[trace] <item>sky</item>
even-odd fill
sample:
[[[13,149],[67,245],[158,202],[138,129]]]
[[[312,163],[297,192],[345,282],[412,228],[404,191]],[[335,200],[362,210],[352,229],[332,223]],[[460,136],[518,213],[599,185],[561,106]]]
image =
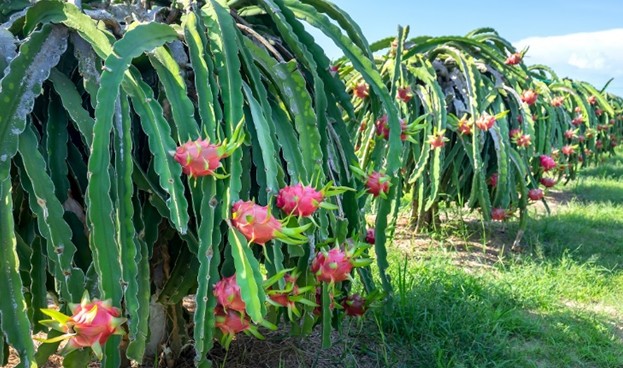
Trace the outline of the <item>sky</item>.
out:
[[[464,35],[474,29],[482,27],[493,27],[505,38],[520,48],[531,46],[524,61],[529,64],[544,64],[552,67],[559,76],[588,81],[601,89],[610,78],[615,78],[608,88],[609,92],[623,96],[623,0],[474,0],[332,0],[335,4],[346,11],[360,26],[369,42],[397,34],[397,25],[410,25],[410,36],[429,35],[433,36],[452,35]],[[319,43],[325,47],[330,57],[338,57],[342,53],[328,40],[314,31]]]

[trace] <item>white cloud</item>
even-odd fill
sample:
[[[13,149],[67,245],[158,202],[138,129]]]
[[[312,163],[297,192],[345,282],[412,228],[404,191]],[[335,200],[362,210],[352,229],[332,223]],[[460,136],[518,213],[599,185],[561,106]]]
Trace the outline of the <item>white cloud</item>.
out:
[[[585,80],[594,84],[599,89],[609,79],[614,76],[615,80],[607,90],[619,95],[623,95],[623,28],[609,30],[594,32],[576,33],[557,36],[533,37],[514,42],[514,45],[520,49],[529,46],[529,50],[526,56],[526,63],[531,64],[544,64],[550,66],[562,77],[566,76],[576,79]]]

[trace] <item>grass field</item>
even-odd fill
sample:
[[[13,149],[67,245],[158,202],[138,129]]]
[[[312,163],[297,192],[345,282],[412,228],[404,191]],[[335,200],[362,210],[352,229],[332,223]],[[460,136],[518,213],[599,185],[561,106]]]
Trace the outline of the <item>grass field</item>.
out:
[[[608,164],[598,169],[584,170],[581,178],[556,192],[551,216],[534,213],[524,240],[524,250],[521,254],[501,253],[496,232],[514,233],[514,225],[491,226],[492,230],[484,234],[472,234],[464,225],[444,230],[443,241],[426,241],[406,238],[397,241],[396,246],[402,250],[393,251],[391,273],[397,289],[395,303],[388,313],[378,313],[376,334],[372,340],[369,325],[360,323],[359,336],[352,341],[349,365],[358,366],[356,357],[366,351],[374,356],[379,367],[623,367],[623,159],[619,156],[609,160]],[[486,239],[481,248],[477,242],[457,248],[450,239],[471,237]]]

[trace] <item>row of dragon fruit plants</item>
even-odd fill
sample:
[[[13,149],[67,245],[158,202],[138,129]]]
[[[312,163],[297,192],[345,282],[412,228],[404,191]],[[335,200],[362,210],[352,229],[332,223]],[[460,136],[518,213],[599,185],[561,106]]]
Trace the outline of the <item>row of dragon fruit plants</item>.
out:
[[[600,163],[606,155],[612,155],[623,134],[623,112],[620,98],[598,90],[590,84],[559,77],[554,71],[543,65],[528,66],[524,61],[527,50],[518,51],[494,30],[488,28],[475,30],[464,37],[417,37],[409,40],[407,29],[400,29],[398,37],[385,39],[369,46],[376,55],[375,62],[400,111],[400,138],[403,142],[400,174],[394,184],[401,195],[396,196],[395,207],[399,207],[401,197],[409,194],[412,199],[412,223],[418,227],[434,225],[438,214],[439,202],[453,203],[473,209],[479,208],[484,219],[504,222],[518,213],[520,228],[515,245],[519,244],[525,226],[528,206],[537,201],[545,201],[545,192],[556,184],[574,179],[580,167]],[[347,59],[340,59],[334,67],[349,87],[356,115],[348,124],[361,168],[380,176],[383,183],[391,180],[382,170],[387,151],[386,144],[391,132],[383,106],[376,101],[367,84]]]
[[[186,344],[193,343],[198,367],[210,366],[207,354],[216,340],[227,347],[239,332],[262,337],[258,325],[272,330],[289,322],[291,334],[306,335],[319,325],[324,346],[330,345],[330,332],[346,316],[362,316],[374,301],[391,296],[386,247],[388,223],[403,193],[412,190],[419,214],[434,208],[442,192],[449,201],[467,197],[471,206],[480,206],[486,218],[496,208],[524,210],[530,190],[548,169],[548,178],[575,175],[580,157],[587,164],[611,147],[611,134],[621,131],[621,119],[608,123],[621,103],[585,84],[561,80],[544,67],[504,66],[504,55],[516,51],[490,30],[463,37],[407,39],[404,31],[393,46],[390,38],[369,46],[356,22],[328,1],[264,0],[252,2],[209,0],[200,6],[193,2],[146,9],[142,1],[133,6],[82,2],[84,10],[63,1],[18,2],[0,5],[3,21],[0,93],[0,246],[0,290],[10,290],[0,301],[0,364],[6,364],[9,345],[17,350],[23,367],[42,366],[63,343],[64,366],[85,366],[94,353],[104,367],[117,367],[154,358],[165,340],[169,361],[175,361]],[[303,24],[320,29],[340,47],[346,56],[333,65]],[[563,106],[584,117],[572,133],[563,133],[570,114]],[[536,103],[522,103],[517,91],[531,90]],[[375,223],[367,225],[363,210],[374,204]],[[574,152],[555,155],[552,150],[567,143]],[[196,296],[192,312],[183,306],[186,295]],[[34,333],[48,334],[37,349],[31,337]],[[553,94],[564,96],[557,108],[548,104]],[[387,48],[387,56],[373,56]],[[374,260],[378,274],[370,272]]]

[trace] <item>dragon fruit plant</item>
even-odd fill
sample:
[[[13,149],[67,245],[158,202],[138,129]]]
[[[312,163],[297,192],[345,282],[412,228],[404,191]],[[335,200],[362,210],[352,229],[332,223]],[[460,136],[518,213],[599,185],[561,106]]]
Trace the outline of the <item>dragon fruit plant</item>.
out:
[[[54,351],[51,344],[38,351],[31,337],[33,333],[49,333],[48,340],[56,338],[50,326],[64,329],[70,347],[100,347],[104,366],[111,368],[152,360],[165,350],[176,366],[182,347],[170,341],[194,341],[195,365],[208,366],[208,353],[215,341],[228,342],[238,333],[253,333],[273,316],[263,283],[286,268],[300,271],[296,284],[302,295],[289,294],[301,315],[291,314],[299,335],[310,334],[317,323],[329,337],[332,317],[313,317],[314,305],[296,301],[298,296],[309,298],[318,281],[310,273],[311,246],[364,240],[366,225],[357,192],[345,189],[361,186],[348,167],[357,160],[346,117],[354,117],[356,106],[368,104],[381,105],[391,128],[399,123],[394,93],[382,81],[358,25],[338,21],[347,15],[324,0],[311,3],[295,0],[169,2],[69,1],[50,0],[0,3],[0,21],[5,32],[0,53],[0,190],[0,259],[4,260],[0,284],[13,290],[28,290],[0,299],[0,352],[14,347],[24,367],[41,366]],[[317,19],[312,26],[331,36],[341,49],[352,51],[359,71],[359,101],[352,103],[341,75],[353,70],[345,60],[332,64],[310,34],[305,19]],[[85,289],[94,298],[89,310],[53,325],[37,323],[49,319],[48,294],[60,311],[71,316],[70,303],[79,302]],[[195,294],[197,308],[185,314],[184,298]],[[375,288],[369,267],[359,270],[371,290]],[[67,354],[67,365],[86,354],[87,348]],[[375,246],[380,254],[386,240],[378,238]],[[127,337],[117,335],[122,320]],[[288,290],[282,281],[271,290]],[[342,31],[355,40],[341,38]]]
[[[391,176],[390,193],[394,196],[408,196],[412,201],[412,224],[416,229],[432,227],[439,222],[438,209],[442,200],[447,205],[466,206],[481,213],[485,219],[490,220],[494,209],[516,209],[520,224],[515,243],[517,247],[528,223],[529,190],[539,185],[543,176],[558,181],[557,176],[572,179],[579,166],[597,162],[596,157],[582,154],[584,147],[601,154],[609,146],[603,141],[614,142],[603,131],[587,136],[599,124],[603,125],[615,116],[617,98],[598,91],[587,83],[559,78],[545,66],[526,66],[524,57],[528,50],[517,51],[493,29],[477,29],[462,37],[418,37],[416,43],[409,40],[407,27],[400,27],[397,37],[387,38],[375,43],[376,65],[384,81],[395,93],[399,116],[407,122],[423,119],[417,130],[408,135],[408,139],[391,141],[392,129],[383,129],[385,125],[382,119],[374,126],[374,117],[383,116],[384,110],[374,104],[353,99],[356,116],[350,122],[350,132],[357,146],[358,166],[363,173],[384,172]],[[541,163],[542,158],[568,144],[580,144],[573,155],[555,157]],[[585,142],[566,142],[563,134],[572,124],[577,125],[577,135],[586,137]],[[356,81],[361,78],[358,71],[345,72],[353,65],[347,61],[342,64],[346,81]],[[397,161],[401,167],[399,173],[384,168]],[[408,100],[403,98],[405,86],[410,86],[412,95]],[[382,228],[394,228],[388,225],[381,215]],[[378,206],[384,216],[389,207]],[[445,131],[444,142],[436,132]],[[364,183],[368,177],[359,173]],[[496,180],[488,180],[495,172]],[[378,135],[390,139],[379,140]],[[378,198],[367,196],[365,200]],[[390,220],[395,223],[397,215]]]

